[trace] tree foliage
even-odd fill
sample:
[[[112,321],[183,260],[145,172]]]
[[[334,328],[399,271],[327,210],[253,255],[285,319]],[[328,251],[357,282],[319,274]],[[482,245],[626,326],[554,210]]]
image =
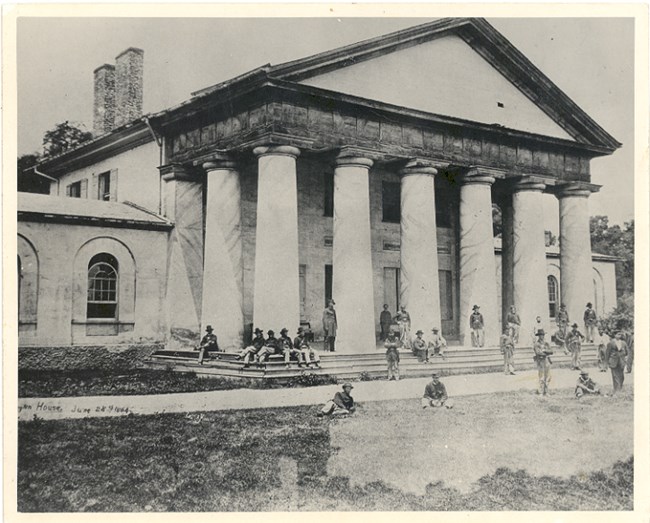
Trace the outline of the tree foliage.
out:
[[[617,307],[605,316],[600,319],[600,328],[605,332],[620,332],[618,331],[634,332],[634,299],[633,295],[629,294],[619,298]]]
[[[599,253],[618,257],[621,260],[616,262],[616,278],[617,294],[621,297],[634,293],[634,220],[625,223],[623,229],[618,225],[609,226],[608,216],[597,215],[590,218],[590,230],[592,251]]]
[[[82,124],[72,124],[68,121],[56,125],[54,129],[48,131],[44,134],[43,141],[43,150],[45,156],[54,156],[60,154],[73,147],[91,139],[93,133],[82,130]]]
[[[44,194],[49,194],[50,182],[42,177],[36,175],[32,168],[40,159],[40,155],[36,153],[34,154],[28,154],[20,156],[17,161],[17,190],[21,192],[28,192]]]

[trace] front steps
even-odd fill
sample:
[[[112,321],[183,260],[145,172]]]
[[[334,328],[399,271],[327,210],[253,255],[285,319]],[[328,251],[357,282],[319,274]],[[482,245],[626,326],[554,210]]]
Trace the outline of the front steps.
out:
[[[161,350],[153,353],[144,365],[151,368],[171,368],[175,371],[184,372],[193,372],[201,376],[215,376],[272,379],[285,379],[309,373],[335,376],[339,379],[378,378],[387,375],[387,365],[384,351],[360,354],[329,353],[319,352],[321,359],[321,368],[309,367],[299,367],[296,361],[292,361],[288,370],[281,356],[272,356],[260,369],[253,363],[246,369],[235,353],[214,353],[213,358],[205,360],[201,366],[198,362],[198,351],[186,350]],[[400,377],[421,377],[428,376],[434,371],[444,375],[493,372],[504,371],[503,357],[498,347],[489,347],[479,348],[452,346],[446,352],[446,359],[439,357],[431,358],[430,363],[422,363],[409,351],[400,351]],[[532,347],[520,347],[515,350],[515,370],[535,369]],[[597,347],[593,345],[583,345],[581,359],[583,366],[594,366],[597,361]],[[553,367],[569,367],[572,356],[557,351],[552,357]]]

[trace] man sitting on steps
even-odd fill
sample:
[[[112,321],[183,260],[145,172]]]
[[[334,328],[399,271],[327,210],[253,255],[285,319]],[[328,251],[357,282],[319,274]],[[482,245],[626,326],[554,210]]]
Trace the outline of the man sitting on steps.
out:
[[[250,367],[250,360],[251,356],[255,355],[261,350],[264,345],[265,341],[262,329],[256,328],[254,332],[255,336],[252,341],[251,345],[242,350],[237,357],[237,361],[238,360],[244,359],[244,368]]]

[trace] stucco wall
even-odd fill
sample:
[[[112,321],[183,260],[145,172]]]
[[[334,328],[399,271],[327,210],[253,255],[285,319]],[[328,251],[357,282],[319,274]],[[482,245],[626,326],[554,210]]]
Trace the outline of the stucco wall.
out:
[[[163,340],[165,331],[162,310],[166,280],[167,232],[27,222],[20,221],[18,225],[18,234],[32,245],[38,258],[38,277],[37,324],[32,332],[21,333],[19,345],[43,346],[92,345],[159,342]],[[117,258],[119,267],[118,319],[120,323],[118,334],[89,336],[86,332],[85,313],[88,262],[93,255],[101,252],[108,252]]]
[[[58,186],[59,196],[65,196],[67,185],[84,179],[88,180],[87,198],[92,199],[98,199],[98,194],[96,186],[93,182],[93,176],[108,171],[117,169],[117,187],[111,187],[111,192],[116,190],[116,202],[130,201],[158,214],[160,205],[160,177],[158,169],[160,158],[159,148],[155,142],[150,142],[84,168],[68,172],[60,178]],[[56,184],[52,183],[50,194],[56,194],[57,189]]]

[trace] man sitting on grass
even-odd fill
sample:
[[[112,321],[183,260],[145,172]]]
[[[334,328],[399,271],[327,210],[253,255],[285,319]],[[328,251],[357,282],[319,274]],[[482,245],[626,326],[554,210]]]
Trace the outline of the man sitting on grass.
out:
[[[575,392],[576,399],[586,395],[593,394],[598,395],[600,394],[600,390],[597,385],[589,376],[588,372],[582,371],[579,376],[577,382]]]
[[[453,408],[453,403],[448,398],[446,389],[443,383],[440,381],[437,373],[432,373],[432,381],[426,385],[423,398],[421,400],[422,409],[429,407],[445,407],[449,409]]]
[[[343,392],[337,392],[332,400],[328,401],[317,414],[318,418],[326,415],[330,415],[334,416],[351,414],[354,413],[355,409],[354,401],[350,393],[353,387],[350,383],[345,383],[343,386]]]

